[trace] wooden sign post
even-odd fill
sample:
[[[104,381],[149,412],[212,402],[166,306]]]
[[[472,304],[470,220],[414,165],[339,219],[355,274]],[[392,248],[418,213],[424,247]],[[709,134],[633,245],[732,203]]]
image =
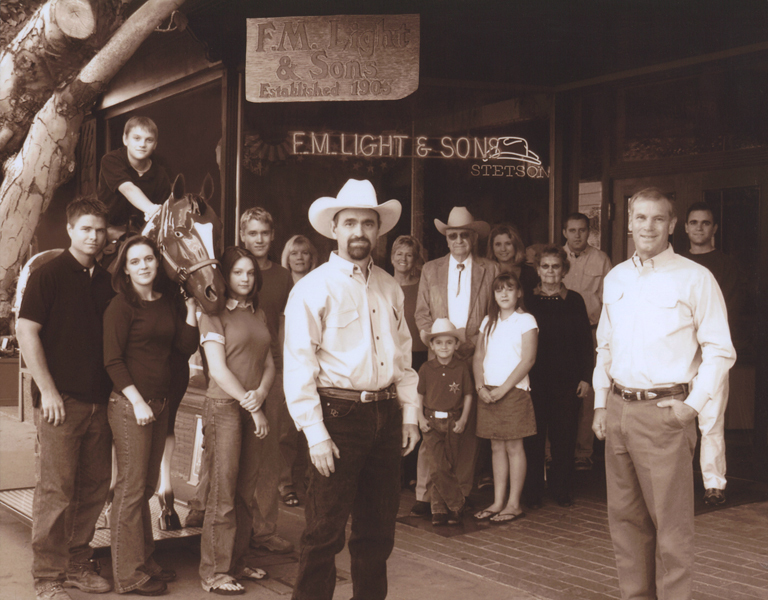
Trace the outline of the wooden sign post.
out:
[[[416,15],[348,15],[313,17],[291,17],[247,20],[247,42],[245,75],[246,99],[251,102],[281,102],[363,100],[394,100],[406,97],[418,88],[420,33],[420,16]]]

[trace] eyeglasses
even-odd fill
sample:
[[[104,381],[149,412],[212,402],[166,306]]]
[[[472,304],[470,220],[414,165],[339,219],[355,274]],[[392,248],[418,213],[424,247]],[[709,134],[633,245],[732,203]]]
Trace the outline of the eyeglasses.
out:
[[[470,239],[472,233],[468,231],[462,231],[460,232],[452,232],[447,234],[447,239],[453,241],[460,237],[462,239]]]

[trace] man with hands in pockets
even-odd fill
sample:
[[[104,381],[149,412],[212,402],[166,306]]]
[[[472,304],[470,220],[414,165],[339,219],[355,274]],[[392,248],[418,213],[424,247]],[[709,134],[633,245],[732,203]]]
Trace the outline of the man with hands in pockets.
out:
[[[621,596],[624,600],[651,600],[660,597],[678,600],[691,599],[694,547],[692,458],[696,441],[695,416],[712,398],[719,383],[735,361],[722,293],[709,270],[675,253],[667,241],[677,223],[671,198],[656,188],[646,188],[630,198],[630,228],[636,248],[634,256],[613,269],[605,278],[602,311],[597,332],[597,362],[594,374],[595,406],[593,429],[598,438],[607,440],[605,451],[609,526],[616,556]],[[657,556],[662,572],[656,577]]]
[[[351,513],[352,531],[349,542],[354,600],[383,600],[387,594],[386,562],[394,545],[395,521],[399,504],[401,455],[411,452],[419,439],[417,377],[411,366],[411,339],[404,315],[404,293],[393,277],[374,265],[371,255],[379,237],[392,229],[400,218],[401,204],[393,199],[379,205],[371,182],[350,179],[336,197],[318,198],[309,209],[309,221],[320,234],[338,241],[338,251],[331,254],[330,260],[301,279],[293,288],[285,310],[284,385],[288,409],[298,428],[306,434],[312,465],[306,505],[306,527],[301,540],[299,569],[293,600],[332,600],[336,578],[335,555],[344,548],[346,523]]]

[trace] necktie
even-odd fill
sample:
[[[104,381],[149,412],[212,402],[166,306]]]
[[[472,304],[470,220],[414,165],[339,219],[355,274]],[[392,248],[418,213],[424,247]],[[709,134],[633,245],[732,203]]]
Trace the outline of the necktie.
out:
[[[457,264],[457,266],[459,273],[456,297],[457,296],[459,296],[461,288],[461,276],[463,269],[464,271],[465,265],[462,263]]]

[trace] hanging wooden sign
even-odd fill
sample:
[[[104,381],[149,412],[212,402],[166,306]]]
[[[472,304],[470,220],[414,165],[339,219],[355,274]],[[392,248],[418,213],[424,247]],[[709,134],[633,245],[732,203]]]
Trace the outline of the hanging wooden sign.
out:
[[[247,19],[247,39],[245,77],[246,99],[251,102],[286,102],[372,100],[394,100],[406,97],[418,88],[419,71],[420,19],[418,14],[405,15],[347,15],[312,17],[287,17],[264,19]]]

